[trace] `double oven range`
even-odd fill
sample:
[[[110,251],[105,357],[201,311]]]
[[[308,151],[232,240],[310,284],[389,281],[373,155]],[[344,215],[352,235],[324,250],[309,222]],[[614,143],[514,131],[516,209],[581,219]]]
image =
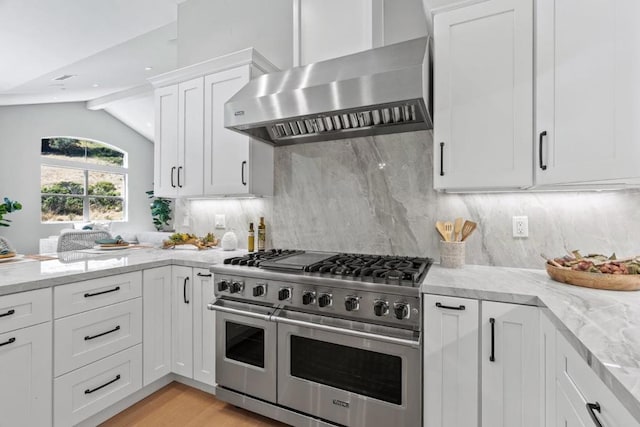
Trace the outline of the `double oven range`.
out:
[[[430,258],[419,258],[302,251],[273,250],[230,259],[210,268],[214,274],[216,299],[208,308],[216,312],[216,392],[219,399],[292,425],[319,426],[338,425],[368,427],[396,425],[417,426],[421,424],[421,319],[419,287],[431,264]]]

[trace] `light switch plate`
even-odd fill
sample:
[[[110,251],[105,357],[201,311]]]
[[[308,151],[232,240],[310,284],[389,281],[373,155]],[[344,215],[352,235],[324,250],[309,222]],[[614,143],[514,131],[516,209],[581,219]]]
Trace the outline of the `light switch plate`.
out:
[[[528,216],[513,216],[513,237],[518,238],[526,238],[529,236],[528,223]]]
[[[215,217],[215,228],[218,229],[224,229],[226,228],[225,219],[225,215],[223,214],[216,214]]]

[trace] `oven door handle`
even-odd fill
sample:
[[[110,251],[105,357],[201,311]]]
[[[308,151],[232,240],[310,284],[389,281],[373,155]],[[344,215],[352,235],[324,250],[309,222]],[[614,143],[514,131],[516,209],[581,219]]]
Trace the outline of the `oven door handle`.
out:
[[[274,317],[274,320],[279,323],[334,333],[372,340],[419,349],[420,348],[420,344],[418,340],[411,340],[373,333],[358,331],[351,329],[346,329],[322,324],[318,324],[301,320],[293,319],[282,317]]]
[[[210,310],[216,311],[243,316],[254,318],[266,321],[269,321],[271,316],[269,315],[239,309],[221,305],[215,302],[207,304],[207,308]]]

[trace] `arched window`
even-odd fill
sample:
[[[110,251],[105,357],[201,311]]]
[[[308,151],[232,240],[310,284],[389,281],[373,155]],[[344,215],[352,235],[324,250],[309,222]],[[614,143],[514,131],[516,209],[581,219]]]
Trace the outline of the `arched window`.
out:
[[[126,221],[127,179],[127,153],[101,142],[81,138],[67,137],[48,137],[41,140],[41,219],[42,223],[62,222],[115,221]]]

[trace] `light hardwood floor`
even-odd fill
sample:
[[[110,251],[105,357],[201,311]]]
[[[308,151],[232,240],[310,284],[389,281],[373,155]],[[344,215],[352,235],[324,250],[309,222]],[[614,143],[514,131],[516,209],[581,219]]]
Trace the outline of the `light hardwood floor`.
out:
[[[286,425],[239,408],[218,400],[212,395],[176,382],[173,382],[100,425],[106,427],[212,427],[282,427]]]

